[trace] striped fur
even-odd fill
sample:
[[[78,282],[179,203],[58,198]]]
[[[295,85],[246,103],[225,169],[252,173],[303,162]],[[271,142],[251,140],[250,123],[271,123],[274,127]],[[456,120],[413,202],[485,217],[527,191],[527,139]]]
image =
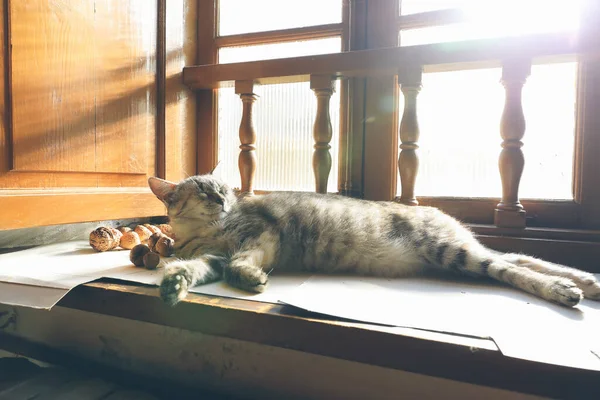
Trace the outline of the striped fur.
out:
[[[600,285],[592,274],[518,254],[502,254],[486,248],[478,242],[471,232],[455,219],[432,207],[411,207],[389,202],[374,202],[333,195],[321,195],[313,193],[280,192],[261,196],[248,197],[238,201],[229,187],[210,175],[192,177],[176,184],[153,178],[149,181],[151,189],[166,205],[176,237],[175,246],[178,260],[167,265],[160,290],[163,299],[171,305],[186,297],[188,287],[222,278],[231,285],[248,291],[261,292],[265,290],[271,269],[333,273],[348,273],[386,277],[402,277],[428,267],[440,268],[467,275],[489,277],[550,301],[568,306],[575,306],[584,297],[600,300]]]

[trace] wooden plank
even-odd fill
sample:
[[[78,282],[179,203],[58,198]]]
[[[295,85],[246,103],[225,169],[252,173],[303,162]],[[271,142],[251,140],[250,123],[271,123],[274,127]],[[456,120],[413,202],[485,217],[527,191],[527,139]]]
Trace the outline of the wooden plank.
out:
[[[115,192],[104,192],[94,191],[80,192],[67,190],[66,192],[45,194],[38,192],[31,193],[21,192],[16,195],[2,195],[6,192],[0,191],[0,230],[14,229],[27,227],[51,225],[62,223],[70,223],[155,216],[166,214],[164,205],[148,190]]]
[[[156,133],[156,176],[163,179],[166,178],[166,85],[166,66],[167,62],[166,57],[166,35],[167,31],[166,24],[166,0],[157,0],[157,24],[156,55]]]
[[[524,199],[521,202],[528,212],[527,224],[531,227],[538,227],[551,226],[557,228],[574,228],[579,226],[580,220],[581,205],[573,201],[567,200],[530,200]],[[427,206],[436,207],[466,223],[485,224],[494,224],[494,210],[497,203],[497,199],[491,198],[470,198],[448,197],[420,197],[417,195],[420,205]]]
[[[184,68],[183,81],[193,89],[206,89],[230,86],[236,80],[254,80],[262,84],[308,81],[309,74],[331,74],[338,77],[387,75],[395,75],[399,66],[408,61],[425,64],[425,71],[446,70],[463,69],[462,65],[470,63],[486,63],[486,66],[508,57],[518,56],[536,58],[578,54],[585,52],[592,46],[583,40],[579,41],[569,34],[558,34],[544,34],[510,38],[500,38],[400,47],[394,47],[321,55],[227,64],[199,65]]]
[[[202,90],[197,93],[197,109],[196,113],[197,123],[197,161],[196,172],[200,174],[205,174],[210,172],[216,167],[218,160],[217,106],[217,94],[215,90]],[[197,22],[197,57],[196,64],[201,65],[217,64],[218,60],[218,53],[215,41],[217,29],[217,16],[216,1],[202,1],[198,3]]]
[[[173,181],[178,181],[196,173],[197,126],[196,94],[182,83],[182,70],[185,65],[190,65],[197,62],[197,51],[196,36],[198,17],[197,11],[198,3],[207,3],[194,0],[167,0],[165,14],[170,17],[166,19],[166,90],[165,141],[166,179]]]
[[[333,23],[327,24],[287,29],[231,35],[225,36],[220,36],[215,38],[215,45],[217,48],[228,47],[234,47],[275,43],[291,42],[295,41],[310,40],[340,36],[342,33],[343,23]]]

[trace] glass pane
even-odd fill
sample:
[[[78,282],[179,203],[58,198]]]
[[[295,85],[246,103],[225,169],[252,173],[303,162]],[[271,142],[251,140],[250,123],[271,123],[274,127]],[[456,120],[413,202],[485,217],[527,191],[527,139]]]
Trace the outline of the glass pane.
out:
[[[493,2],[477,0],[450,1],[419,1],[407,2],[410,11],[410,3],[416,8],[418,3],[422,7],[427,4],[431,6],[450,3],[454,6],[458,5],[463,7],[469,22],[442,26],[405,30],[400,32],[400,44],[404,46],[443,42],[523,35],[577,30],[579,26],[581,7],[584,0],[559,1],[535,0],[507,0],[500,2]]]
[[[308,82],[290,84],[266,85],[261,88],[261,96],[254,105],[254,124],[257,134],[257,168],[255,180],[255,188],[261,190],[289,190],[314,191],[314,176],[312,170],[312,161],[313,147],[312,128],[316,112],[316,98]],[[218,90],[218,122],[220,173],[225,180],[239,188],[240,182],[238,165],[239,145],[239,126],[241,118],[241,101],[232,88]],[[226,63],[339,52],[341,47],[340,37],[307,41],[220,49],[219,54],[220,61]],[[333,129],[333,137],[331,142],[332,168],[328,183],[328,190],[334,193],[337,189],[337,164],[339,135],[340,101],[337,92],[331,97],[330,110]]]
[[[220,48],[218,54],[220,64],[282,58],[322,54],[336,53],[341,51],[341,38],[336,37],[331,38],[302,41],[287,43],[280,43],[240,47]]]
[[[487,2],[484,0],[411,0],[402,0],[400,11],[401,15],[406,15],[452,8],[465,8],[478,2]]]
[[[282,190],[315,191],[315,182],[312,167],[313,144],[312,129],[316,113],[316,98],[308,82],[265,86],[261,88],[261,97],[255,102],[253,118],[257,136],[256,148],[257,166],[255,178],[255,190]],[[232,88],[218,90],[218,106],[219,164],[219,175],[234,187],[240,187],[240,179],[238,166],[239,144],[239,126],[242,112],[241,101]],[[331,98],[330,109],[333,132],[331,144],[332,167],[328,182],[328,192],[337,192],[337,177],[340,107],[338,90]]]
[[[223,36],[263,31],[267,31],[334,23],[340,23],[342,19],[342,0],[306,0],[300,1],[278,0],[219,0],[219,35]]]
[[[498,166],[501,140],[499,132],[499,123],[504,103],[504,90],[499,81],[502,70],[496,68],[423,74],[423,88],[418,98],[418,114],[421,133],[419,142],[420,166],[416,187],[416,196],[501,197],[501,184]],[[576,93],[576,63],[533,65],[532,73],[523,90],[523,106],[527,124],[524,140],[525,168],[520,187],[520,198],[571,199],[572,194]],[[401,113],[404,101],[401,95],[400,104]],[[398,193],[400,193],[400,181],[398,181]]]

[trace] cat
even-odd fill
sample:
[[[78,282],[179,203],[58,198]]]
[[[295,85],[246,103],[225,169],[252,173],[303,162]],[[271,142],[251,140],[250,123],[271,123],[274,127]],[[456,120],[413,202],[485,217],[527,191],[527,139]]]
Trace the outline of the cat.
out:
[[[375,202],[336,195],[299,192],[278,192],[238,199],[230,187],[212,175],[199,175],[174,183],[151,177],[148,182],[152,191],[166,206],[175,238],[175,260],[167,264],[160,287],[161,298],[172,306],[185,298],[190,287],[223,279],[230,285],[251,292],[262,292],[266,289],[270,270],[346,273],[392,278],[405,276],[430,267],[440,268],[461,274],[491,278],[552,302],[571,307],[576,306],[584,297],[600,301],[600,284],[592,274],[520,254],[504,254],[484,247],[464,225],[436,208],[419,206],[407,206],[392,202]]]

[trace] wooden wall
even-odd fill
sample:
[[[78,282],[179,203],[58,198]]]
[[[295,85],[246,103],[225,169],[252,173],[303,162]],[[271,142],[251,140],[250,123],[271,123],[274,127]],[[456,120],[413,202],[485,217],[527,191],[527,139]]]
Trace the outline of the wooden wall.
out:
[[[181,71],[184,65],[195,62],[194,38],[196,22],[196,0],[5,0],[0,3],[3,18],[0,22],[0,77],[0,146],[0,230],[54,224],[164,215],[164,207],[147,189],[148,176],[159,176],[175,180],[195,172],[195,103],[193,95],[181,84]]]

